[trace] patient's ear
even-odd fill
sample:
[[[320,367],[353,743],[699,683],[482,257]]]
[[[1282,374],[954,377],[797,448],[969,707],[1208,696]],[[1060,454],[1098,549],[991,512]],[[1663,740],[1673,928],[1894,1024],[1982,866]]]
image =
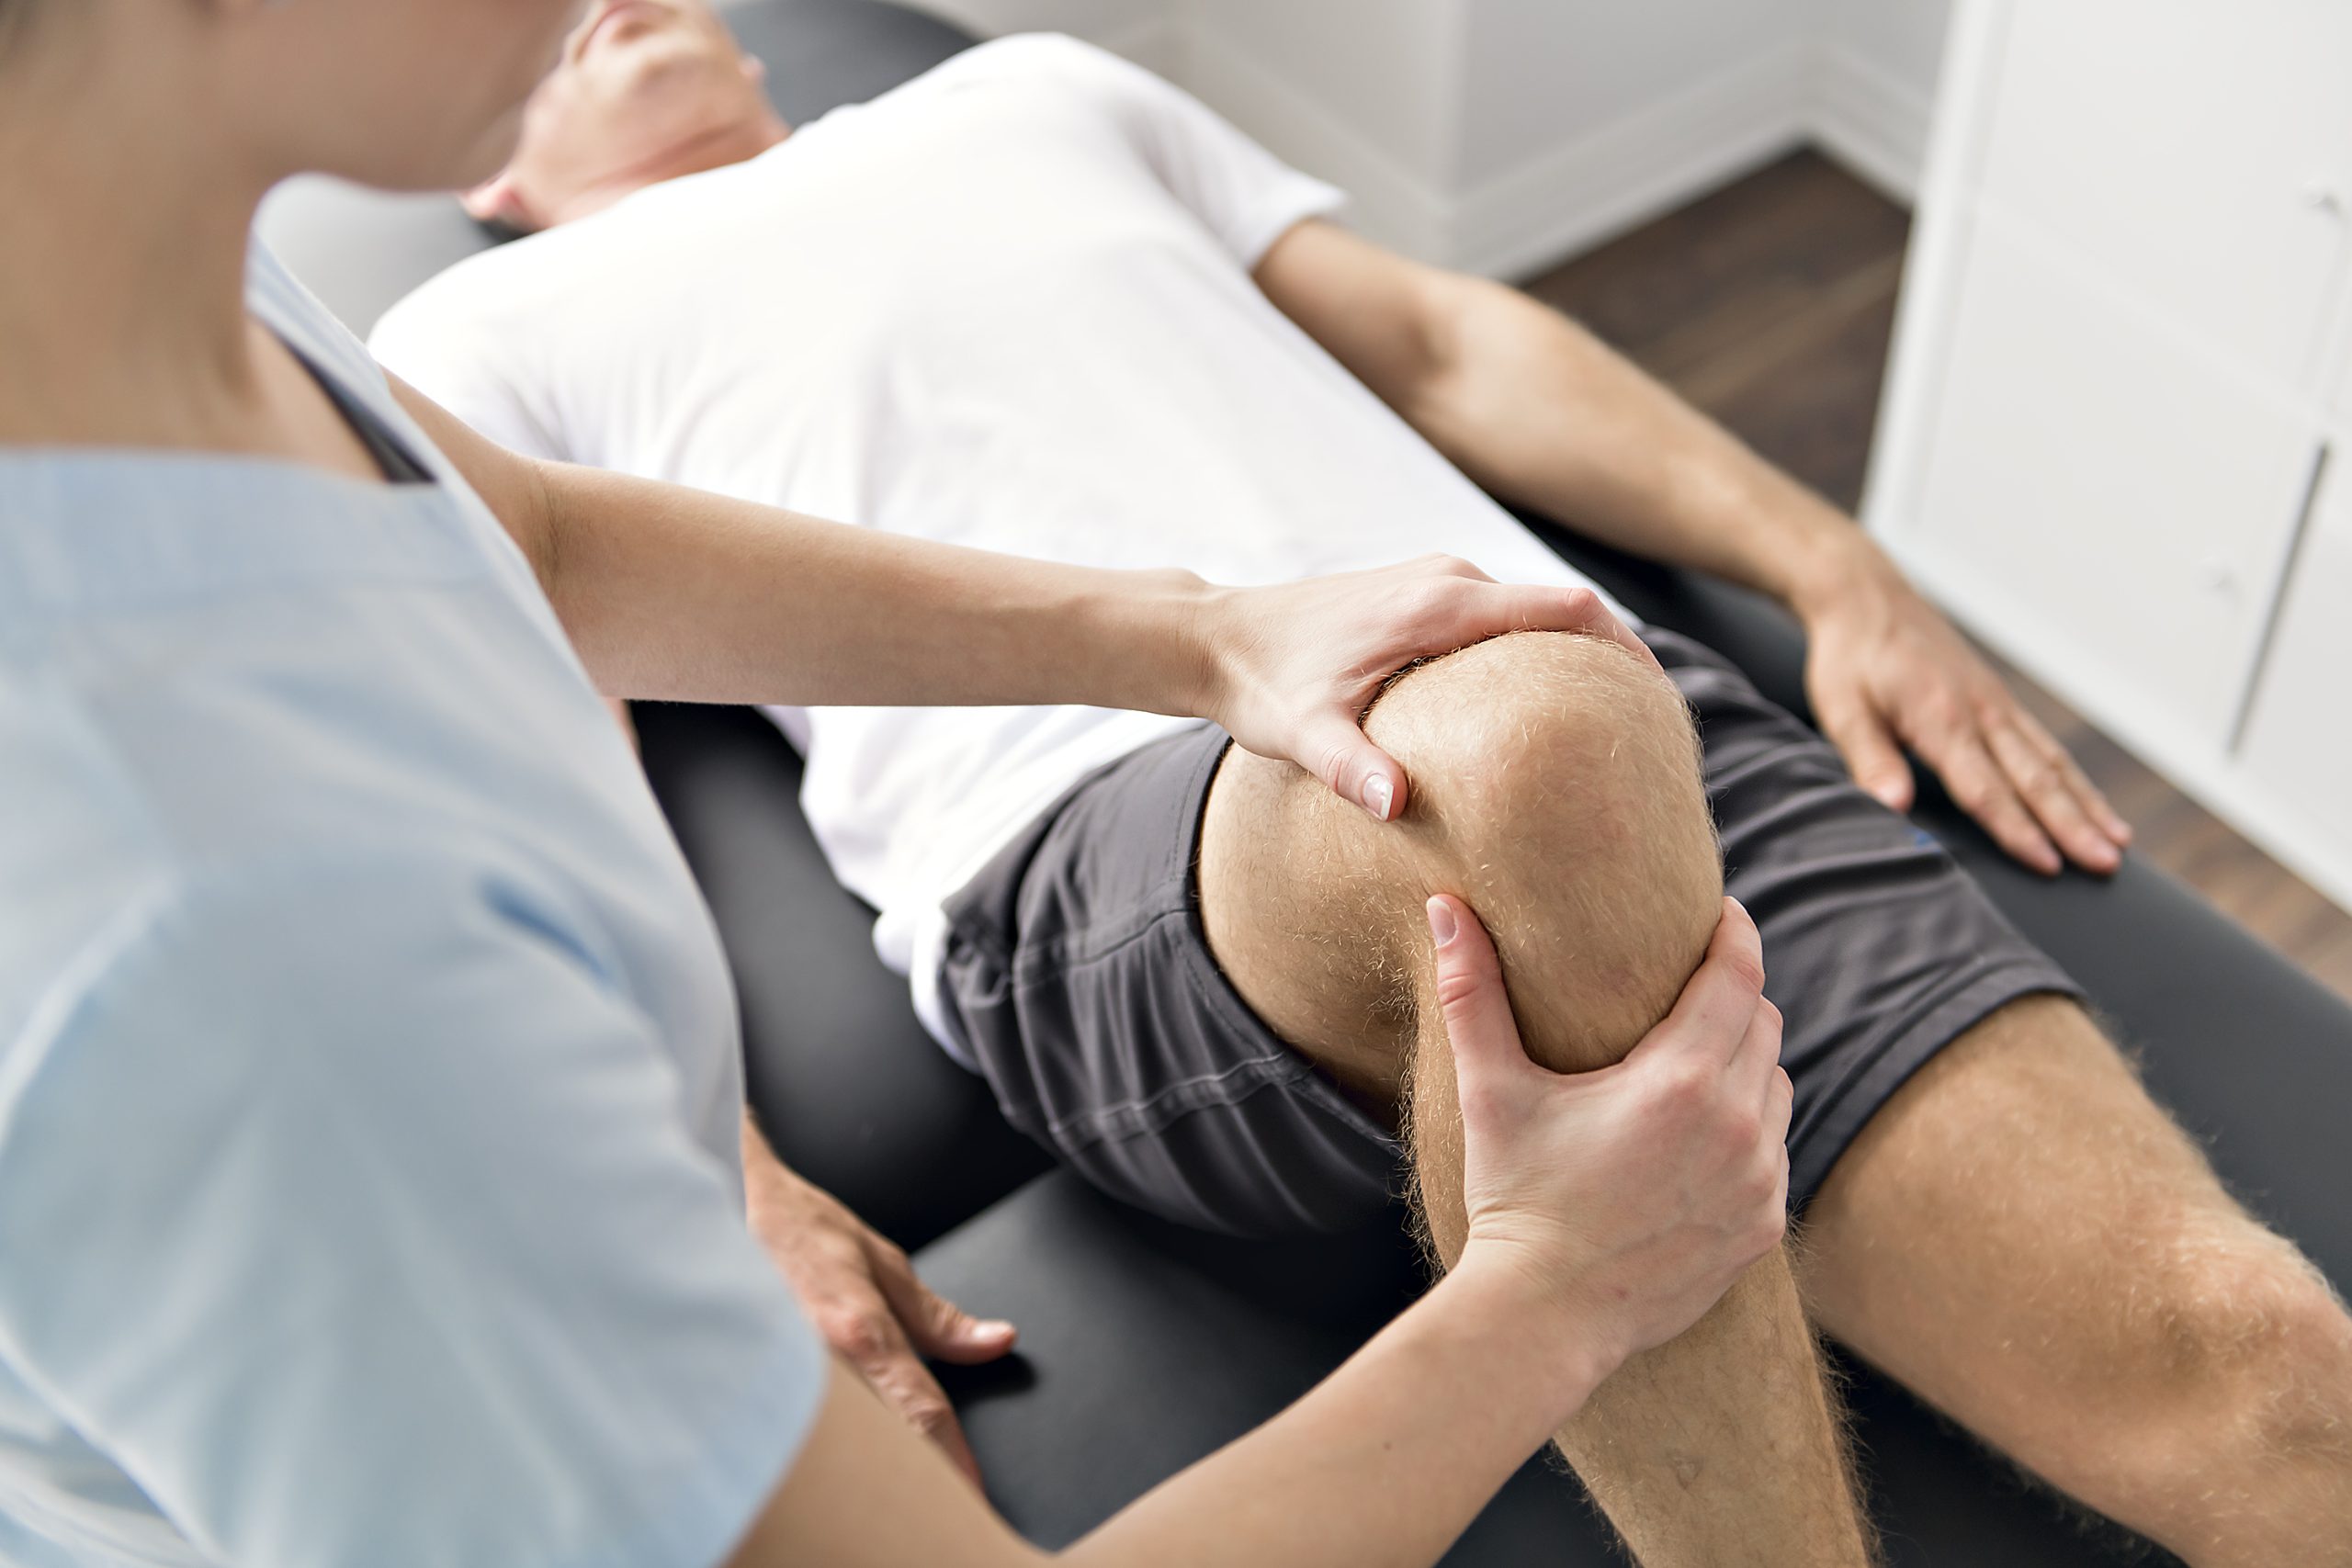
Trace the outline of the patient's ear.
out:
[[[539,228],[509,173],[503,172],[492,179],[464,193],[461,198],[465,210],[475,220],[526,232]]]
[[[742,70],[747,79],[755,85],[763,84],[767,75],[767,69],[763,60],[756,56],[746,54],[742,57]]]

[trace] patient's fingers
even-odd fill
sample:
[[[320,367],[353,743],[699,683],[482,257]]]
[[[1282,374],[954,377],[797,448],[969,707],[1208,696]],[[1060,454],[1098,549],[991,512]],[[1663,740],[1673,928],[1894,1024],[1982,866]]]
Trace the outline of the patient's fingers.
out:
[[[2112,872],[2120,863],[2120,851],[2086,809],[2069,776],[2071,769],[2053,740],[2040,744],[2016,726],[2004,724],[1992,727],[1987,739],[1992,753],[2045,830],[2068,858],[2087,869],[2101,873]]]
[[[1937,770],[1956,804],[1981,825],[2014,858],[2046,875],[2054,875],[2064,865],[2059,853],[2018,794],[2015,786],[1973,728],[1946,739],[1932,751],[1922,746],[1922,752]]]
[[[961,1364],[993,1359],[1010,1350],[1015,1334],[1010,1324],[977,1321],[922,1285],[902,1250],[869,1233],[861,1244],[872,1292],[842,1292],[842,1304],[820,1322],[829,1340],[889,1406],[936,1443],[976,1485],[981,1483],[978,1465],[944,1390],[922,1362],[924,1354]]]
[[[952,1461],[976,1485],[981,1483],[978,1465],[943,1389],[918,1358],[891,1309],[877,1296],[861,1310],[835,1312],[819,1322],[829,1342],[859,1373],[882,1400],[915,1427],[938,1443]]]
[[[1001,1320],[979,1320],[939,1295],[920,1280],[903,1251],[876,1237],[866,1243],[875,1279],[914,1348],[927,1356],[958,1364],[974,1364],[998,1359],[1012,1349],[1017,1334],[1012,1325]]]
[[[1838,750],[1858,787],[1894,811],[1908,812],[1915,800],[1914,780],[1894,735],[1858,687],[1841,685],[1815,692],[1815,715],[1823,733]]]

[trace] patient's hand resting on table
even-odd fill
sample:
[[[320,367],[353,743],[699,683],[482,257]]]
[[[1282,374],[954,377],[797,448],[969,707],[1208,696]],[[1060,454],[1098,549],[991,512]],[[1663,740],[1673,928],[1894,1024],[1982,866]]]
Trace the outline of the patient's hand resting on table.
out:
[[[1955,801],[2013,857],[2048,875],[2068,861],[2102,874],[2117,868],[2131,829],[2067,753],[1952,626],[1909,585],[1891,561],[1856,530],[1837,568],[1793,597],[1808,636],[1806,691],[1824,733],[1839,750],[1859,785],[1895,811],[1908,811],[1917,791],[1903,752],[1905,746],[1936,772]]]
[[[874,1231],[841,1202],[784,1167],[747,1116],[742,1133],[749,1223],[822,1335],[890,1406],[944,1448],[959,1470],[978,1484],[978,1470],[946,1396],[922,1362],[925,1357],[964,1365],[992,1360],[1011,1351],[1016,1335],[1012,1324],[977,1320],[923,1286],[903,1250]]]

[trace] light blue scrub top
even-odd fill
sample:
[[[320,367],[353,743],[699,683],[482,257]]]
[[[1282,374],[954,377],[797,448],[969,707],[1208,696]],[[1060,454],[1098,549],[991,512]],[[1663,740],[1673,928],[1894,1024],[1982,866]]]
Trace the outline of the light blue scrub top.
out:
[[[742,1090],[733,999],[712,923],[647,789],[517,549],[391,398],[365,351],[266,256],[248,275],[252,310],[436,475],[438,484],[390,487],[242,457],[0,448],[0,1561],[15,1564],[704,1567],[723,1561],[795,1455],[822,1393],[825,1357],[743,1223],[736,1145]]]

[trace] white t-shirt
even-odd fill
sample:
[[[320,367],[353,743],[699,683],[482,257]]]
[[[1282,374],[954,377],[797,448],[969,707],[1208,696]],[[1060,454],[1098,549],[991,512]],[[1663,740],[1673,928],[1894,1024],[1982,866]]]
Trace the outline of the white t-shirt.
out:
[[[1266,299],[1249,275],[1268,247],[1296,222],[1338,208],[1341,194],[1285,166],[1182,92],[1118,58],[1062,37],[1023,36],[982,45],[868,105],[835,111],[751,162],[648,188],[598,215],[469,260],[424,288],[383,320],[373,345],[386,365],[489,435],[523,452],[652,477],[908,535],[1105,567],[1182,567],[1218,582],[1250,584],[1382,564],[1443,548],[1509,581],[1583,582]],[[960,1055],[936,993],[945,899],[1078,777],[1190,721],[1080,707],[774,709],[808,761],[801,802],[838,877],[879,909],[877,951],[912,981],[917,1012]]]

